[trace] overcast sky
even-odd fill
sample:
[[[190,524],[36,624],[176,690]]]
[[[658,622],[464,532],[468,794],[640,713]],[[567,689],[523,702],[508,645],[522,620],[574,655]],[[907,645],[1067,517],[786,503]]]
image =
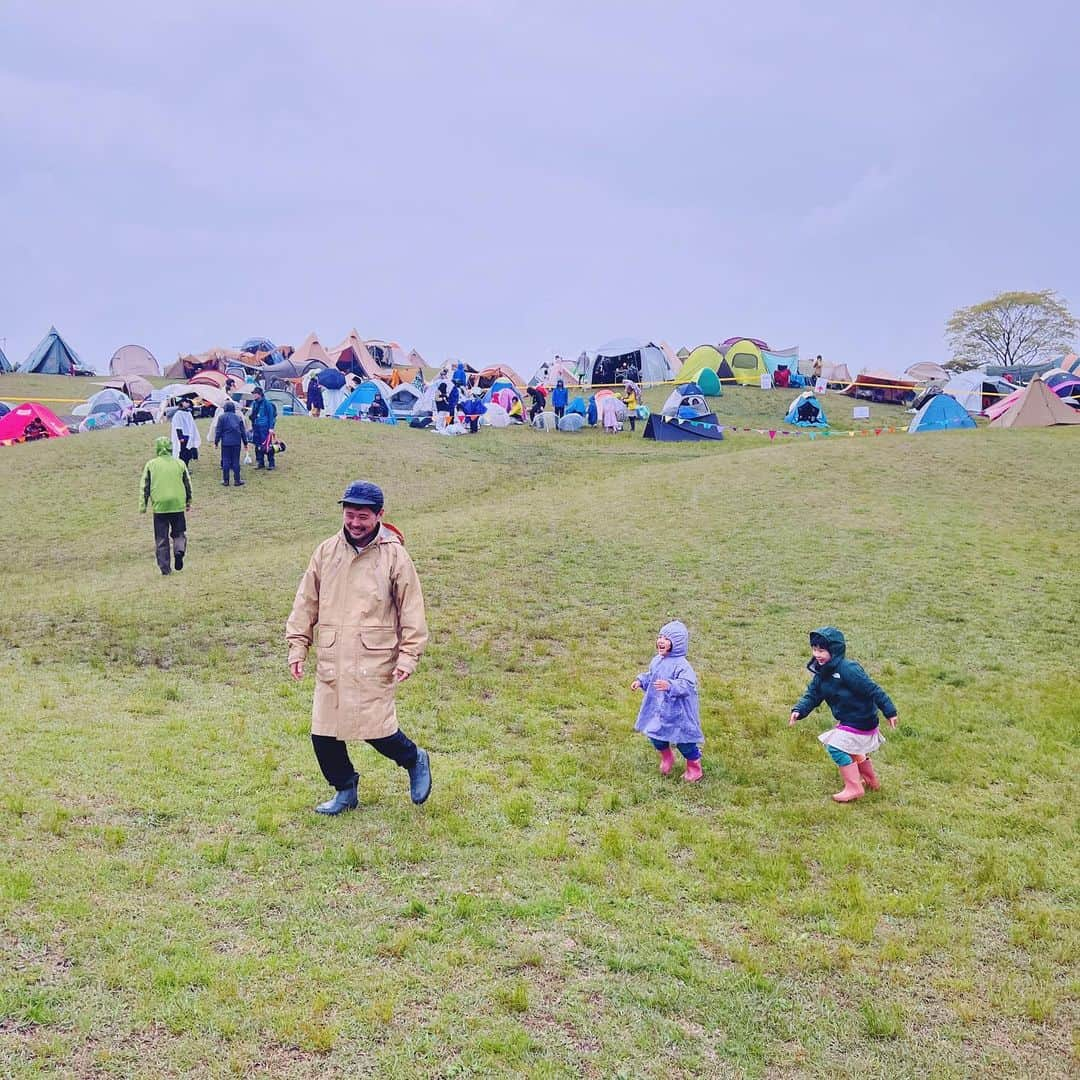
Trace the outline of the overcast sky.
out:
[[[355,326],[364,338],[394,338],[436,364],[450,356],[530,370],[554,351],[570,354],[631,335],[688,346],[744,334],[848,363],[850,370],[946,359],[942,325],[953,309],[1010,289],[1054,288],[1078,311],[1079,4],[958,0],[881,5],[863,0],[724,2],[441,0],[134,3],[0,0],[0,341],[17,364],[54,322],[85,361],[101,369],[120,344],[144,343],[162,360],[259,335],[297,345],[313,328],[330,345]]]

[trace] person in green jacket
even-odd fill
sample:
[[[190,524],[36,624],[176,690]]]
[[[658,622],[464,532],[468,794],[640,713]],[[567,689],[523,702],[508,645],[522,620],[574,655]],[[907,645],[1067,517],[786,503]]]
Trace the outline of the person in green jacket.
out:
[[[163,575],[171,574],[170,543],[171,535],[175,569],[179,571],[183,569],[186,546],[186,522],[185,511],[191,509],[192,491],[189,473],[186,464],[172,455],[171,440],[160,436],[155,442],[155,456],[145,465],[141,487],[141,512],[145,513],[149,503],[153,511],[157,563]]]

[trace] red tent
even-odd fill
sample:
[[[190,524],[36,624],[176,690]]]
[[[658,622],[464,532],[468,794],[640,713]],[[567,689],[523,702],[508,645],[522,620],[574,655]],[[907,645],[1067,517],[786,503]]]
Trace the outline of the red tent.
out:
[[[0,445],[9,445],[17,442],[32,441],[36,439],[68,436],[70,432],[51,410],[40,404],[33,402],[26,402],[18,405],[0,419]]]

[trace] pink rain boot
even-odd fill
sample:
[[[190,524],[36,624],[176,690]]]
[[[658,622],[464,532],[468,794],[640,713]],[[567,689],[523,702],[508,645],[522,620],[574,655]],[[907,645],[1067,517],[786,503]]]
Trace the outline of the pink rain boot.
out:
[[[671,773],[674,763],[674,754],[673,749],[669,748],[659,752],[660,762],[660,771],[661,775],[666,776]]]
[[[701,759],[695,760],[687,760],[686,767],[682,779],[686,782],[692,783],[701,780],[703,773]]]
[[[833,800],[842,803],[853,801],[863,796],[864,789],[859,766],[854,760],[851,764],[838,767],[844,782],[843,790],[833,795]]]
[[[869,757],[864,757],[858,764],[859,773],[866,787],[873,791],[880,791],[881,784],[875,772],[871,761]]]

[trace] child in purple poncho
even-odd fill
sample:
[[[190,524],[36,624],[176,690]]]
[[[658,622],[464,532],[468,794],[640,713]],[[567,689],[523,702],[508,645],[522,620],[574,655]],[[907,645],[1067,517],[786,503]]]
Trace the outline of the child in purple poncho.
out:
[[[674,765],[673,742],[687,762],[683,781],[696,782],[702,778],[701,749],[704,739],[700,724],[697,682],[696,674],[686,657],[690,633],[682,622],[672,621],[661,627],[657,641],[657,655],[653,658],[648,671],[637,676],[631,688],[645,692],[635,729],[646,736],[659,753],[661,774],[667,776]]]

